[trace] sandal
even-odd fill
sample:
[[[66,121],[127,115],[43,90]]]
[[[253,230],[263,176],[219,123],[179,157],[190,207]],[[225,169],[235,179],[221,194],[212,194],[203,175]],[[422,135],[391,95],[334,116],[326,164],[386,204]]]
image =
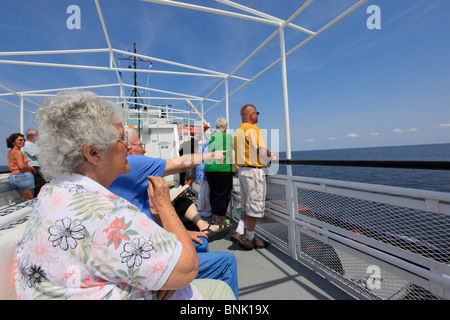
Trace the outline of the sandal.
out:
[[[214,224],[210,224],[209,223],[208,228],[200,231],[208,233],[207,234],[208,239],[208,242],[216,241],[214,240],[219,240],[227,236],[230,231],[232,227],[231,225],[227,224],[222,224],[218,225],[219,227],[220,228],[216,231],[211,230],[210,227]]]

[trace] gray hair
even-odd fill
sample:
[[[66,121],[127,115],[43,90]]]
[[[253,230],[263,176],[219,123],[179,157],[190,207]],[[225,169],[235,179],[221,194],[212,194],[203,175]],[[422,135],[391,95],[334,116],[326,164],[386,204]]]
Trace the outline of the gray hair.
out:
[[[132,128],[130,127],[125,127],[124,130],[124,132],[128,134],[128,138],[131,138],[131,135],[134,134],[138,136],[137,132]]]
[[[38,131],[35,129],[28,129],[25,134],[25,135],[27,138],[27,139],[32,135],[37,135]]]
[[[90,91],[60,92],[55,96],[44,101],[37,110],[36,114],[39,121],[39,136],[37,144],[39,145],[39,161],[42,172],[47,180],[63,175],[70,175],[76,172],[84,162],[83,147],[85,145],[97,147],[101,153],[105,153],[108,149],[119,137],[118,129],[113,124],[124,120],[124,114],[121,108],[115,103],[101,99]]]
[[[222,117],[221,117],[217,119],[215,123],[216,127],[216,129],[222,131],[226,131],[227,127],[227,123],[228,124],[226,119]]]

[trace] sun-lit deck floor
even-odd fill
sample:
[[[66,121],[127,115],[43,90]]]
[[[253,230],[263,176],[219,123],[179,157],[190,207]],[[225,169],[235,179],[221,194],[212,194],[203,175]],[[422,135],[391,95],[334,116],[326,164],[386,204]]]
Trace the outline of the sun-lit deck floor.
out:
[[[210,251],[228,251],[233,253],[237,259],[239,288],[240,300],[355,300],[352,296],[337,287],[324,278],[307,267],[296,261],[274,246],[270,246],[266,249],[262,249],[247,251],[244,250],[230,240],[231,234],[234,232],[237,221],[232,221],[233,228],[226,238],[210,243]],[[194,195],[198,194],[200,187],[196,180],[193,185]],[[211,217],[203,218],[211,223]],[[196,195],[191,199],[197,203]]]
[[[313,271],[294,260],[276,248],[272,246],[266,249],[262,249],[247,251],[242,250],[239,246],[230,240],[231,232],[226,238],[210,243],[210,251],[228,251],[233,253],[237,259],[239,288],[240,300],[353,300],[354,298],[345,292],[341,290]]]

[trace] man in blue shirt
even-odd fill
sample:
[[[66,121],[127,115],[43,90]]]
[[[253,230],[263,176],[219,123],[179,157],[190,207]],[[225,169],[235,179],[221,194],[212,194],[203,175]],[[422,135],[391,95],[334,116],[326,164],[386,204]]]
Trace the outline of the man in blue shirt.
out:
[[[130,170],[129,173],[122,175],[112,183],[109,189],[116,194],[126,199],[135,205],[143,212],[152,219],[154,220],[151,211],[149,203],[149,197],[147,192],[148,184],[147,176],[158,176],[163,177],[167,162],[163,159],[146,157],[141,155],[133,154],[133,149],[139,148],[133,145],[127,157],[127,160],[130,166]]]
[[[137,134],[131,129],[127,129],[128,141],[132,148],[129,151],[127,158],[130,168],[128,173],[120,176],[112,183],[109,189],[114,193],[135,205],[153,220],[154,218],[150,208],[148,192],[147,193],[148,183],[147,176],[165,176],[178,173],[194,167],[199,164],[207,160],[223,160],[223,153],[191,154],[187,154],[175,159],[166,160],[158,158],[151,158],[143,155],[146,151],[142,148],[142,144]],[[196,235],[191,233],[195,245],[197,250],[199,261],[199,268],[198,279],[218,279],[226,282],[231,288],[238,300],[237,262],[233,254],[228,252],[209,252],[208,241],[204,238],[198,239]]]
[[[27,140],[22,150],[25,156],[28,160],[29,165],[35,168],[34,176],[35,182],[34,197],[37,196],[41,188],[46,182],[41,173],[40,169],[40,165],[38,161],[38,153],[39,149],[37,145],[34,143],[38,137],[38,130],[32,129],[28,129],[25,133]]]

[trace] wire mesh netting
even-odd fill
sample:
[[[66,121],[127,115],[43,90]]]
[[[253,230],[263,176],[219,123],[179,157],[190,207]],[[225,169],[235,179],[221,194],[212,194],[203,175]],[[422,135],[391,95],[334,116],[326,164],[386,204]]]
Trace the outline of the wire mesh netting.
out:
[[[258,224],[258,230],[261,234],[277,244],[279,248],[289,254],[291,246],[294,245],[297,259],[312,266],[325,276],[334,278],[343,287],[351,289],[360,296],[368,299],[401,300],[441,299],[443,295],[436,295],[430,291],[430,281],[374,256],[363,250],[346,245],[338,240],[327,237],[326,233],[331,232],[361,244],[365,247],[387,253],[394,252],[396,257],[407,263],[425,268],[429,261],[447,265],[450,261],[450,218],[447,214],[425,211],[403,204],[409,201],[425,200],[407,196],[389,195],[389,201],[383,202],[386,193],[379,198],[375,191],[357,190],[353,189],[348,192],[343,188],[337,192],[319,191],[317,185],[302,183],[293,189],[297,201],[291,201],[292,205],[297,206],[295,230],[295,244],[290,244],[289,211],[286,182],[278,179],[267,179],[266,215]],[[238,193],[234,191],[234,212],[240,207]],[[360,193],[370,194],[361,197]]]
[[[444,263],[450,263],[450,219],[449,215],[428,212],[410,208],[338,195],[298,188],[297,197],[299,203],[311,209],[315,219],[340,228],[351,231],[419,255]]]

